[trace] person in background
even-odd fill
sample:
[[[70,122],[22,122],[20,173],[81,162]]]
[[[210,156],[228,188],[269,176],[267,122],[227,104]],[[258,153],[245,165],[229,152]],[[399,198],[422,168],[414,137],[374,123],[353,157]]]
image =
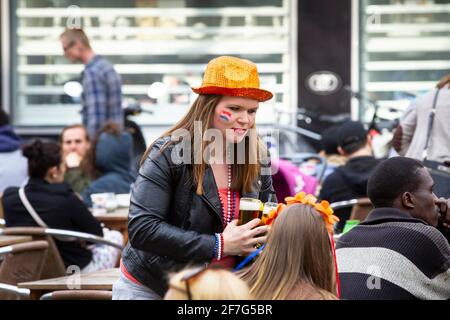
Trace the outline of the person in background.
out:
[[[65,172],[64,181],[69,184],[76,193],[80,193],[90,184],[91,180],[90,174],[93,170],[87,167],[90,163],[87,160],[87,153],[90,147],[90,139],[86,128],[78,124],[64,127],[60,135],[60,143],[62,148],[63,160],[65,167]]]
[[[84,203],[89,207],[93,206],[90,195],[97,193],[114,193],[119,194],[130,193],[130,188],[136,177],[131,169],[132,165],[132,140],[131,136],[128,132],[121,130],[117,124],[112,122],[108,122],[97,135],[89,152],[89,162],[95,165],[91,165],[96,171],[90,175],[96,177],[91,182],[81,193]]]
[[[207,264],[219,265],[225,268],[235,268],[239,255],[254,253],[256,244],[265,243],[268,227],[259,225],[261,221],[257,218],[238,226],[239,206],[241,197],[254,198],[266,203],[273,194],[269,156],[266,148],[257,136],[255,121],[259,103],[271,99],[273,95],[269,91],[261,89],[257,67],[253,62],[235,57],[221,56],[208,62],[201,87],[192,89],[199,95],[185,116],[151,145],[144,156],[138,177],[132,189],[128,228],[130,240],[122,255],[121,275],[113,287],[113,299],[161,299],[168,289],[166,277],[168,271],[176,272],[191,264]],[[214,143],[205,140],[209,133],[214,135]]]
[[[324,174],[324,179],[334,172],[336,168],[345,165],[348,160],[344,155],[339,154],[338,147],[338,134],[340,126],[339,125],[335,125],[325,129],[322,133],[321,146],[321,150],[318,155],[325,157],[327,164],[327,168]]]
[[[104,234],[99,222],[95,219],[83,203],[75,194],[69,186],[63,182],[64,176],[64,166],[62,162],[62,155],[60,146],[53,142],[44,142],[37,140],[23,148],[23,154],[28,160],[28,167],[30,179],[24,188],[25,195],[29,202],[45,225],[52,228],[84,232],[96,235],[120,244],[123,239],[121,234],[116,231],[109,231]],[[96,246],[92,251],[78,241],[62,241],[55,239],[56,244],[66,267],[73,265],[78,266],[83,272],[87,272],[114,267],[119,255],[119,251],[113,248],[105,249],[103,245]],[[25,207],[19,195],[19,188],[12,187],[5,190],[2,200],[5,215],[6,227],[40,226]]]
[[[280,212],[273,223],[265,247],[252,265],[238,272],[242,279],[249,285],[252,296],[258,300],[330,300],[337,299],[336,275],[333,252],[334,248],[331,242],[327,219],[313,206],[294,201]]]
[[[450,167],[450,74],[443,77],[439,82],[436,87],[428,92],[423,96],[414,101],[410,108],[408,108],[405,114],[402,118],[395,134],[395,149],[400,155],[413,158],[419,160],[423,160],[423,153],[427,137],[427,132],[430,113],[437,90],[439,90],[438,97],[436,103],[435,115],[427,153],[427,159],[430,160],[448,164]]]
[[[450,299],[450,246],[442,231],[448,235],[450,224],[450,199],[438,198],[433,193],[433,179],[419,160],[403,157],[395,157],[384,161],[375,169],[368,183],[368,195],[375,208],[364,222],[356,226],[339,238],[336,251],[341,287],[341,295],[343,299],[367,300],[378,299]],[[442,228],[441,232],[435,227]]]
[[[21,140],[15,133],[13,128],[9,122],[9,117],[3,109],[0,109],[0,196],[7,187],[17,187],[25,183],[28,177],[27,170],[27,161],[25,157],[23,157],[21,149]]]
[[[65,57],[73,63],[83,63],[85,68],[82,74],[82,84],[83,90],[81,99],[82,103],[82,121],[87,130],[92,139],[107,121],[112,121],[123,128],[124,118],[122,107],[122,99],[121,78],[112,65],[106,59],[99,55],[96,55],[91,46],[88,38],[82,29],[67,29],[61,34],[60,39],[64,52]]]
[[[165,300],[252,300],[247,284],[237,276],[230,271],[225,269],[213,268],[206,268],[202,265],[201,267],[187,268],[171,276],[169,282],[169,288],[164,297]]]
[[[342,155],[349,159],[346,164],[335,169],[336,170],[324,180],[318,199],[326,199],[331,203],[341,201],[367,197],[367,182],[372,171],[381,160],[375,159],[373,155],[371,144],[371,139],[362,123],[357,121],[348,121],[340,126],[337,134],[338,140],[338,152]],[[335,214],[341,219],[336,226],[336,232],[338,233],[342,231],[347,220],[349,219],[351,210],[347,209],[338,209]]]

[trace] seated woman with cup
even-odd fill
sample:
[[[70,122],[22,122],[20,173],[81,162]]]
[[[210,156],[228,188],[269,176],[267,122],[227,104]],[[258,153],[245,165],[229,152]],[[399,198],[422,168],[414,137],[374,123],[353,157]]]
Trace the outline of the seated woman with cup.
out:
[[[76,231],[88,233],[103,237],[108,240],[122,244],[123,238],[119,232],[102,229],[101,225],[92,215],[80,199],[64,181],[64,165],[62,161],[62,154],[60,146],[53,142],[44,142],[37,140],[23,148],[23,154],[28,160],[29,180],[25,187],[20,189],[16,187],[6,189],[2,199],[6,223],[6,227],[36,226]],[[119,253],[116,249],[97,244],[92,250],[75,241],[61,241],[54,239],[66,267],[71,266],[78,266],[82,272],[94,271],[114,267]],[[30,203],[31,208],[24,205]]]
[[[104,193],[125,194],[130,192],[130,188],[136,177],[132,169],[132,137],[128,132],[121,130],[117,124],[108,121],[94,139],[93,144],[88,154],[90,165],[96,171],[91,173],[94,178],[88,186],[81,192],[81,196],[86,205],[91,208],[93,206],[91,195]]]

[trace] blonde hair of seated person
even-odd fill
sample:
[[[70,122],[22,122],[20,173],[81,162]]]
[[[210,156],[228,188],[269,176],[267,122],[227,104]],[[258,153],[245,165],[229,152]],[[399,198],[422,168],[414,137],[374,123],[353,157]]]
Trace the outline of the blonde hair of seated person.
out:
[[[255,299],[262,300],[328,300],[337,299],[337,294],[334,264],[330,238],[323,218],[315,209],[308,205],[300,204],[290,204],[278,216],[272,225],[265,248],[253,264],[238,273],[250,286],[250,292]]]
[[[191,300],[252,300],[247,284],[237,276],[230,271],[224,269],[208,268],[202,271],[186,280],[183,279],[190,273],[195,272],[195,268],[187,268],[175,274],[170,278],[169,285],[169,289],[164,298],[166,300],[189,300],[186,281],[187,282],[191,293]]]

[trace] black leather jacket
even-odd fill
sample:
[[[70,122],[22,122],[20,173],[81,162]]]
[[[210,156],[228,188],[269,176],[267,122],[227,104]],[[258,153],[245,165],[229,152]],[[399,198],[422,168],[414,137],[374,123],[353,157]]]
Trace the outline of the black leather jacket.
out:
[[[214,233],[219,233],[223,232],[222,219],[222,206],[211,167],[207,167],[203,184],[203,196],[197,196],[192,181],[192,167],[184,164],[174,164],[170,157],[174,146],[169,146],[161,153],[160,149],[170,138],[159,139],[142,166],[132,191],[128,225],[129,237],[129,242],[123,252],[122,259],[124,265],[128,272],[140,282],[163,296],[167,290],[167,278],[168,272],[177,271],[191,264],[211,263],[215,241]],[[247,197],[258,198],[265,202],[273,191],[271,175],[261,175],[254,185],[254,192],[241,194],[241,197]]]

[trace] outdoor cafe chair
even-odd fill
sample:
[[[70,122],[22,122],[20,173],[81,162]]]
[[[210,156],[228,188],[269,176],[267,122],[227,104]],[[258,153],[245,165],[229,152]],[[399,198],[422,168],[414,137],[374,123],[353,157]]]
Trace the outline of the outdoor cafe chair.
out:
[[[329,205],[334,210],[340,209],[347,208],[351,209],[350,217],[349,220],[358,220],[361,222],[365,220],[370,212],[374,208],[369,198],[365,197],[363,198],[358,198],[342,201],[334,202]]]
[[[60,291],[56,291],[45,294],[41,296],[40,300],[112,300],[112,292],[107,290],[62,290]]]
[[[0,283],[0,299],[4,301],[7,294],[10,298],[10,299],[19,300],[25,300],[29,299],[30,295],[30,290],[25,288],[18,288],[17,286],[4,283]]]
[[[49,244],[49,252],[42,272],[41,279],[46,279],[64,276],[66,275],[66,269],[63,260],[54,241],[55,238],[61,241],[70,241],[81,240],[89,243],[106,245],[111,246],[119,250],[123,250],[122,246],[95,235],[87,233],[68,230],[36,227],[12,227],[8,228],[0,229],[0,235],[28,235],[33,237],[33,239],[40,240],[47,240]]]
[[[46,258],[49,245],[46,241],[31,241],[23,243],[17,244],[0,248],[0,257],[1,261],[0,268],[0,283],[7,285],[15,285],[21,282],[26,282],[38,280],[40,279]],[[17,296],[10,293],[6,293],[6,288],[0,295],[0,299],[17,299]]]

